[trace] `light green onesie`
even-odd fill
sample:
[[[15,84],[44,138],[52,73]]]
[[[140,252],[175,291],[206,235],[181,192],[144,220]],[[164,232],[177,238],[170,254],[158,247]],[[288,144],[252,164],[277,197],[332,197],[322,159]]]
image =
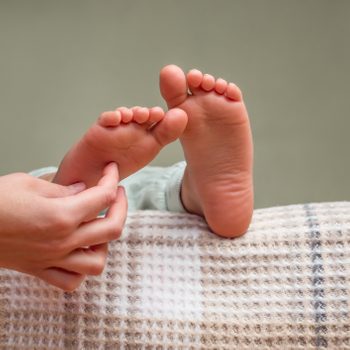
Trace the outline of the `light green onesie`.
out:
[[[128,207],[130,211],[151,209],[156,210],[179,212],[185,212],[180,197],[181,184],[186,163],[184,162],[180,162],[169,167],[159,167],[147,166],[136,173],[121,181],[120,185],[124,186],[127,195],[128,203]],[[56,167],[47,167],[32,171],[30,174],[37,177],[58,171]]]

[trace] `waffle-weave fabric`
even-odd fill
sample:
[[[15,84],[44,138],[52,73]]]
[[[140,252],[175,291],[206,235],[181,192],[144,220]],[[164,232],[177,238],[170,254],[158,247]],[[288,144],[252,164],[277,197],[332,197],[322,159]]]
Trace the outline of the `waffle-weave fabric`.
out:
[[[193,215],[151,211],[140,211],[129,214],[122,238],[111,243],[106,267],[102,275],[88,278],[76,292],[66,293],[31,276],[8,270],[0,270],[0,349],[222,349],[350,349],[350,202],[336,202],[296,205],[255,210],[252,224],[247,234],[237,239],[223,239],[211,233],[203,220]]]

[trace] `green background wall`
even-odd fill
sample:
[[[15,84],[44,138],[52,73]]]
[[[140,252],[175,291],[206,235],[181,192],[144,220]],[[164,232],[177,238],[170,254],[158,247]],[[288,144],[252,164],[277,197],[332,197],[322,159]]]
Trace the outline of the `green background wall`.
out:
[[[256,208],[293,203],[350,199],[349,173],[350,81],[350,0],[244,0],[240,1],[176,0],[125,1],[51,0],[0,0],[0,175],[50,165],[57,165],[70,145],[75,142],[102,111],[122,105],[163,105],[158,88],[158,72],[163,65],[174,62],[186,70],[194,67],[235,82],[242,88],[250,114],[255,146],[255,176]],[[174,144],[163,151],[153,164],[168,165],[183,158],[179,144]]]

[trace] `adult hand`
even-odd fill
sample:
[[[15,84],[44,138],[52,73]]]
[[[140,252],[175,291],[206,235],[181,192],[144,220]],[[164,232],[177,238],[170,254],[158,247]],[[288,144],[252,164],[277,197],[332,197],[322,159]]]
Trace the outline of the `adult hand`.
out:
[[[68,186],[63,186],[55,184],[21,173],[12,174],[0,177],[0,267],[11,269],[35,276],[66,291],[71,291],[77,288],[82,282],[86,275],[99,275],[103,270],[107,254],[107,242],[119,238],[126,219],[127,205],[124,189],[116,186],[118,181],[118,170],[115,162],[106,166],[103,176],[97,185],[86,190],[83,184]],[[97,216],[104,208],[109,208],[105,218],[98,218]]]

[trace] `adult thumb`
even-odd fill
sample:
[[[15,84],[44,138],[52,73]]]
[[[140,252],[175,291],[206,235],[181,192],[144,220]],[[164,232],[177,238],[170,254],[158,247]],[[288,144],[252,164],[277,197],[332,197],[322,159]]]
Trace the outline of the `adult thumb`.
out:
[[[75,195],[85,190],[86,189],[86,185],[82,182],[75,183],[71,185],[65,186],[49,182],[46,182],[46,184],[43,189],[43,191],[46,197],[51,198],[59,198],[71,196]]]

